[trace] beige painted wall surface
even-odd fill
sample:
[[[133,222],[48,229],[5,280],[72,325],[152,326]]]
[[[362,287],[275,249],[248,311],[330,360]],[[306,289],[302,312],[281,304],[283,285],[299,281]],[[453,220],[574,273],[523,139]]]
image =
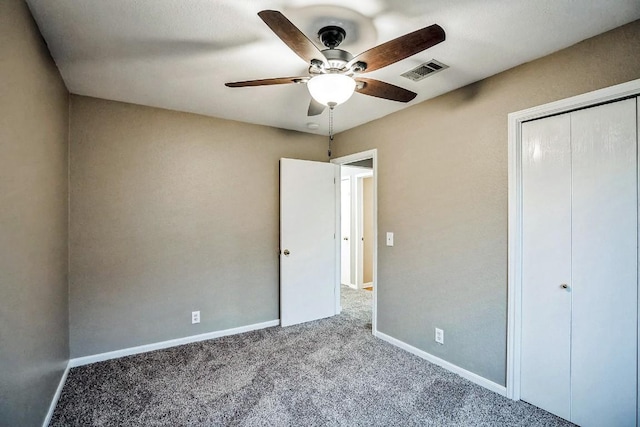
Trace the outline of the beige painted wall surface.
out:
[[[68,93],[24,1],[4,0],[0,4],[0,426],[26,426],[41,425],[68,361],[67,212]]]
[[[71,96],[71,180],[70,231],[71,355],[77,357],[279,319],[278,249],[279,245],[279,158],[286,157],[327,161],[327,138],[183,113],[77,96]],[[191,325],[192,310],[201,310],[201,324]]]
[[[386,247],[382,238],[378,243],[378,329],[383,332],[504,386],[506,374],[507,257],[507,114],[516,111],[635,79],[640,78],[640,20],[556,53],[338,135],[334,155],[338,157],[374,148],[378,148],[378,205],[379,237],[390,231],[395,232],[394,247]],[[433,339],[435,326],[444,329],[444,345],[437,345]],[[414,86],[430,85],[427,79]]]
[[[373,241],[374,237],[373,216],[373,177],[362,178],[363,196],[363,278],[363,283],[369,283],[373,282]]]

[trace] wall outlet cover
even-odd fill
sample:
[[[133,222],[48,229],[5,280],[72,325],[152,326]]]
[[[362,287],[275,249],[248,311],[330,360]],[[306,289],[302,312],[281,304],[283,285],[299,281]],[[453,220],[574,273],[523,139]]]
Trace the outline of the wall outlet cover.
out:
[[[193,311],[192,314],[192,324],[195,324],[200,323],[200,311]]]

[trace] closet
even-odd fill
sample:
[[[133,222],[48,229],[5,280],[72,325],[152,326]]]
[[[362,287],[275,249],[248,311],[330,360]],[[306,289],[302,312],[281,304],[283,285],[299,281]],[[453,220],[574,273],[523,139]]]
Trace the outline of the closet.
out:
[[[521,174],[522,190],[522,270],[520,366],[520,399],[582,426],[636,426],[638,387],[638,100],[632,98],[523,123],[521,128],[522,142]]]

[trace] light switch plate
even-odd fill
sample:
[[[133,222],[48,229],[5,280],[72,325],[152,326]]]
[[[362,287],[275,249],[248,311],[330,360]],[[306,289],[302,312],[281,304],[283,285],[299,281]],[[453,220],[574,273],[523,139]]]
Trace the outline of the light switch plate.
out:
[[[394,244],[394,233],[392,232],[387,232],[386,235],[386,245],[389,246],[393,246]]]

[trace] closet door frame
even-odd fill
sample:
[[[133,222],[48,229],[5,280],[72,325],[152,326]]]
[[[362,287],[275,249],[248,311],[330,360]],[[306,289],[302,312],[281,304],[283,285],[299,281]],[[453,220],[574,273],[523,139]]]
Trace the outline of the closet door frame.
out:
[[[634,96],[640,96],[640,79],[621,84],[509,114],[508,119],[508,296],[507,341],[507,373],[506,396],[514,400],[520,400],[520,349],[522,324],[521,319],[522,272],[522,172],[521,168],[522,156],[521,148],[522,144],[521,124],[530,120],[543,118]],[[640,315],[638,321],[638,330],[640,335]],[[640,407],[637,416],[640,421]]]

